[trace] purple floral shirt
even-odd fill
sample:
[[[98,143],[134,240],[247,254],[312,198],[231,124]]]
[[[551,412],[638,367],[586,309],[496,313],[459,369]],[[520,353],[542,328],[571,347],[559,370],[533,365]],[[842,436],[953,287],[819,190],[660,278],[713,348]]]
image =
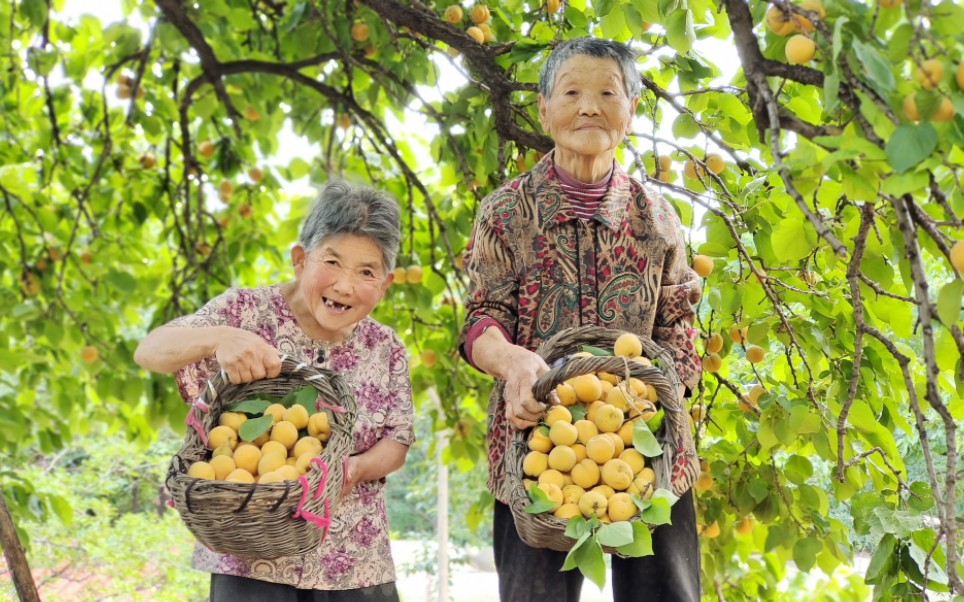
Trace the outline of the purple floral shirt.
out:
[[[168,326],[191,327],[227,325],[255,332],[282,353],[340,373],[354,392],[358,414],[353,430],[356,453],[365,452],[381,439],[388,438],[407,446],[414,442],[414,413],[406,350],[394,331],[369,317],[359,322],[347,340],[335,346],[312,340],[301,329],[279,287],[275,285],[250,289],[230,289],[209,302],[195,314],[175,319]],[[317,550],[305,555],[268,560],[247,560],[213,552],[200,544],[196,545],[192,566],[199,570],[292,585],[300,589],[335,590],[358,589],[395,581],[395,571],[390,547],[385,495],[385,479],[360,484],[337,505],[327,537]],[[209,358],[183,368],[176,375],[179,391],[185,400],[196,399],[208,378],[218,370],[215,359]],[[317,362],[320,350],[325,351],[325,361]]]

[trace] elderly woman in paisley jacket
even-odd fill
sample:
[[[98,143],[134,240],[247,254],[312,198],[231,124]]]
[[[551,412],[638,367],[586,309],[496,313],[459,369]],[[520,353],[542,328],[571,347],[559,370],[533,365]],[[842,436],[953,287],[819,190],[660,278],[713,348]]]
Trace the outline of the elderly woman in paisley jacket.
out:
[[[693,304],[699,299],[701,287],[697,276],[688,266],[680,222],[672,206],[653,189],[629,177],[614,159],[614,150],[629,132],[642,87],[633,51],[623,44],[583,37],[558,44],[540,70],[539,111],[542,125],[556,145],[533,169],[505,183],[483,200],[464,260],[470,283],[466,304],[468,313],[459,346],[465,360],[498,380],[489,405],[489,488],[495,497],[494,544],[502,601],[529,602],[533,600],[578,601],[583,576],[577,571],[560,572],[566,553],[528,547],[518,536],[503,486],[506,478],[505,455],[515,429],[535,425],[546,408],[532,396],[532,383],[549,368],[533,349],[563,328],[591,325],[624,330],[648,336],[671,353],[685,388],[694,389],[702,371],[695,343]],[[614,600],[618,602],[641,600],[699,600],[699,553],[693,501],[688,490],[672,509],[672,525],[655,529],[653,557],[612,559]],[[699,464],[691,449],[673,475],[687,489]]]

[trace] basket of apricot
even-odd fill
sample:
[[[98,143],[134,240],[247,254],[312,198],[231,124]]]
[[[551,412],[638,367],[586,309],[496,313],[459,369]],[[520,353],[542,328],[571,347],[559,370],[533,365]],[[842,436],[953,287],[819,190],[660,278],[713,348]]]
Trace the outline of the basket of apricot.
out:
[[[536,352],[553,368],[538,379],[532,390],[536,399],[550,404],[542,421],[533,428],[517,431],[506,454],[508,500],[520,536],[528,545],[575,553],[577,548],[585,547],[625,556],[640,556],[652,553],[651,530],[669,522],[671,505],[690,487],[699,469],[687,415],[677,391],[680,385],[670,354],[648,339],[631,333],[597,327],[567,328],[542,344]]]
[[[210,379],[203,394],[188,411],[186,439],[171,462],[166,480],[174,507],[197,540],[214,551],[244,558],[266,559],[304,554],[318,547],[325,536],[332,511],[340,493],[344,472],[343,460],[353,449],[352,427],[357,408],[349,386],[338,374],[284,357],[279,376],[241,384],[232,384],[221,373]]]

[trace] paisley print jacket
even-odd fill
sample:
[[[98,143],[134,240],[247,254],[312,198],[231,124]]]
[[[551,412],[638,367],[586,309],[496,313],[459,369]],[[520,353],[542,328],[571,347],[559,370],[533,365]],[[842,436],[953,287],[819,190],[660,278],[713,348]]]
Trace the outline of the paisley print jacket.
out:
[[[670,203],[656,192],[630,177],[616,164],[609,187],[591,220],[577,218],[557,178],[551,151],[533,169],[503,184],[483,200],[463,262],[470,281],[466,302],[468,315],[459,342],[464,357],[466,336],[474,324],[488,316],[502,325],[517,344],[531,350],[562,329],[579,326],[599,326],[630,331],[649,337],[673,355],[678,375],[687,388],[694,389],[702,371],[697,349],[693,306],[702,294],[699,280],[688,264],[679,218]],[[504,456],[513,432],[507,421],[501,383],[496,383],[488,405],[489,488],[499,501],[508,502],[500,488],[505,476]],[[695,457],[677,459],[699,464]]]

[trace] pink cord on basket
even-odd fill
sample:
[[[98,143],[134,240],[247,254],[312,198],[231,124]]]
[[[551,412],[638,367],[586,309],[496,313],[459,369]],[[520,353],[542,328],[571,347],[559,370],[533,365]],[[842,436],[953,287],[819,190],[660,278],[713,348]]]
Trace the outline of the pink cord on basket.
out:
[[[302,495],[295,512],[294,519],[300,517],[312,523],[318,528],[324,528],[321,540],[323,542],[327,535],[328,528],[330,524],[330,511],[329,500],[323,500],[324,516],[318,515],[302,509],[309,493],[309,485],[307,479],[303,475],[298,478],[302,485],[303,489]],[[328,476],[328,467],[323,461],[316,457],[311,459],[311,463],[317,465],[322,473],[320,481],[312,498],[316,499],[322,495]]]
[[[323,407],[335,413],[343,414],[346,410],[344,408],[339,406],[327,403],[323,398],[319,396],[316,400],[316,410],[320,411]]]
[[[184,422],[186,426],[193,427],[201,439],[203,445],[207,447],[208,443],[208,439],[203,427],[195,414],[194,409],[197,409],[204,413],[209,412],[210,408],[201,398],[197,398],[191,405]]]

